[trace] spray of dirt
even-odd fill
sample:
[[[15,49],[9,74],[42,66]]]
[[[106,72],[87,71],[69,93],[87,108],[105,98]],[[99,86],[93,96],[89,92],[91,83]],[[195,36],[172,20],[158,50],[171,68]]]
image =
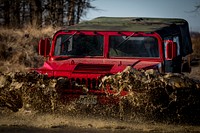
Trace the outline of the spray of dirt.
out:
[[[56,90],[59,79],[49,78],[45,75],[41,75],[35,72],[21,73],[23,72],[0,74],[0,104],[1,108],[0,109],[1,121],[5,124],[10,122],[14,125],[17,124],[40,127],[55,127],[71,125],[75,126],[84,127],[107,128],[126,128],[130,126],[128,123],[140,124],[146,122],[155,123],[153,122],[177,123],[200,124],[200,117],[199,113],[200,109],[200,82],[178,74],[160,74],[153,70],[143,71],[139,71],[131,68],[127,68],[122,72],[115,75],[105,76],[102,80],[100,87],[106,91],[107,87],[105,86],[110,86],[110,89],[116,90],[116,94],[106,94],[110,97],[118,97],[121,99],[118,105],[83,105],[72,102],[66,104],[63,100],[60,99],[60,95]],[[128,95],[122,97],[118,94],[124,90],[129,91]],[[13,111],[17,113],[12,113]]]

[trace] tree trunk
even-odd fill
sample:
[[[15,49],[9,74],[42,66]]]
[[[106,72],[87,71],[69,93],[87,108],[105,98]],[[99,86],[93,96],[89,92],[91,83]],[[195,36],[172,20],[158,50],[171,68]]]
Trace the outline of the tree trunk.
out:
[[[67,25],[73,25],[74,24],[74,20],[75,16],[74,17],[75,11],[75,0],[69,0],[68,3],[68,8],[67,21],[68,19]]]
[[[55,8],[56,4],[55,6],[55,0],[51,0],[51,5],[50,9],[51,15],[51,23],[53,26],[56,22],[55,23],[56,19],[56,14],[55,16],[56,12],[55,10],[56,6]]]
[[[56,2],[58,3],[56,4],[57,6],[57,10],[56,13],[57,11],[56,15],[57,23],[58,26],[62,26],[63,24],[63,0],[61,0]]]
[[[77,10],[76,19],[76,23],[79,23],[80,21],[81,15],[82,17],[83,10],[84,6],[83,8],[85,0],[79,0],[77,6]]]
[[[33,26],[40,26],[41,28],[42,22],[42,4],[40,0],[31,0],[30,3],[30,21]]]
[[[14,14],[15,14],[16,18],[15,17],[16,21],[15,19],[16,25],[17,27],[21,27],[20,23],[21,25],[20,18],[20,0],[16,0],[15,6],[16,6]]]
[[[25,8],[26,10],[26,5],[24,0],[22,2],[22,12],[21,23],[24,24],[25,24],[25,15],[26,11]]]
[[[10,27],[10,1],[4,1],[4,25],[8,27],[9,25]]]
[[[36,7],[36,14],[35,12],[36,16],[36,21],[37,19],[36,23],[38,27],[39,25],[41,28],[42,24],[42,15],[43,9],[42,8],[42,4],[41,0],[35,0],[36,5],[37,9]]]
[[[13,0],[11,3],[10,12],[9,12],[11,25],[9,26],[18,27],[20,26],[20,0]]]

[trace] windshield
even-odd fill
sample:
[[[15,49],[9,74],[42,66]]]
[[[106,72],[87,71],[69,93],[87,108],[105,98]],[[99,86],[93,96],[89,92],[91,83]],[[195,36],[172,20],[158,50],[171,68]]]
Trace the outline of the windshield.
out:
[[[152,37],[135,37],[117,36],[110,36],[109,41],[110,42],[109,47],[109,56],[112,57],[159,57],[158,42],[156,38]]]
[[[56,42],[54,54],[58,56],[103,56],[103,36],[99,35],[85,35],[78,34],[74,35],[61,35],[57,37]]]

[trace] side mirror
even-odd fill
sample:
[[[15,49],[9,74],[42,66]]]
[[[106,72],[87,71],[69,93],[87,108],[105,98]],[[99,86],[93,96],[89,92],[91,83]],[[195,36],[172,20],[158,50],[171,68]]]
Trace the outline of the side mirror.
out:
[[[176,43],[172,41],[168,41],[166,45],[166,58],[167,60],[171,60],[177,56],[177,44]]]
[[[38,44],[38,54],[43,56],[46,57],[49,55],[51,45],[50,42],[49,38],[44,38],[46,39],[41,39]]]

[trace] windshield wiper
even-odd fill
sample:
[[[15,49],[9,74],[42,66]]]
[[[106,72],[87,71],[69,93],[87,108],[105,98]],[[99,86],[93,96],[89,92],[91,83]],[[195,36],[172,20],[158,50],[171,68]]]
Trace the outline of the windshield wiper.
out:
[[[126,39],[119,43],[117,47],[115,48],[118,48],[123,44],[129,40],[135,33],[133,33],[126,38]]]
[[[63,43],[64,43],[74,36],[77,32],[78,31],[75,32],[63,41]]]

